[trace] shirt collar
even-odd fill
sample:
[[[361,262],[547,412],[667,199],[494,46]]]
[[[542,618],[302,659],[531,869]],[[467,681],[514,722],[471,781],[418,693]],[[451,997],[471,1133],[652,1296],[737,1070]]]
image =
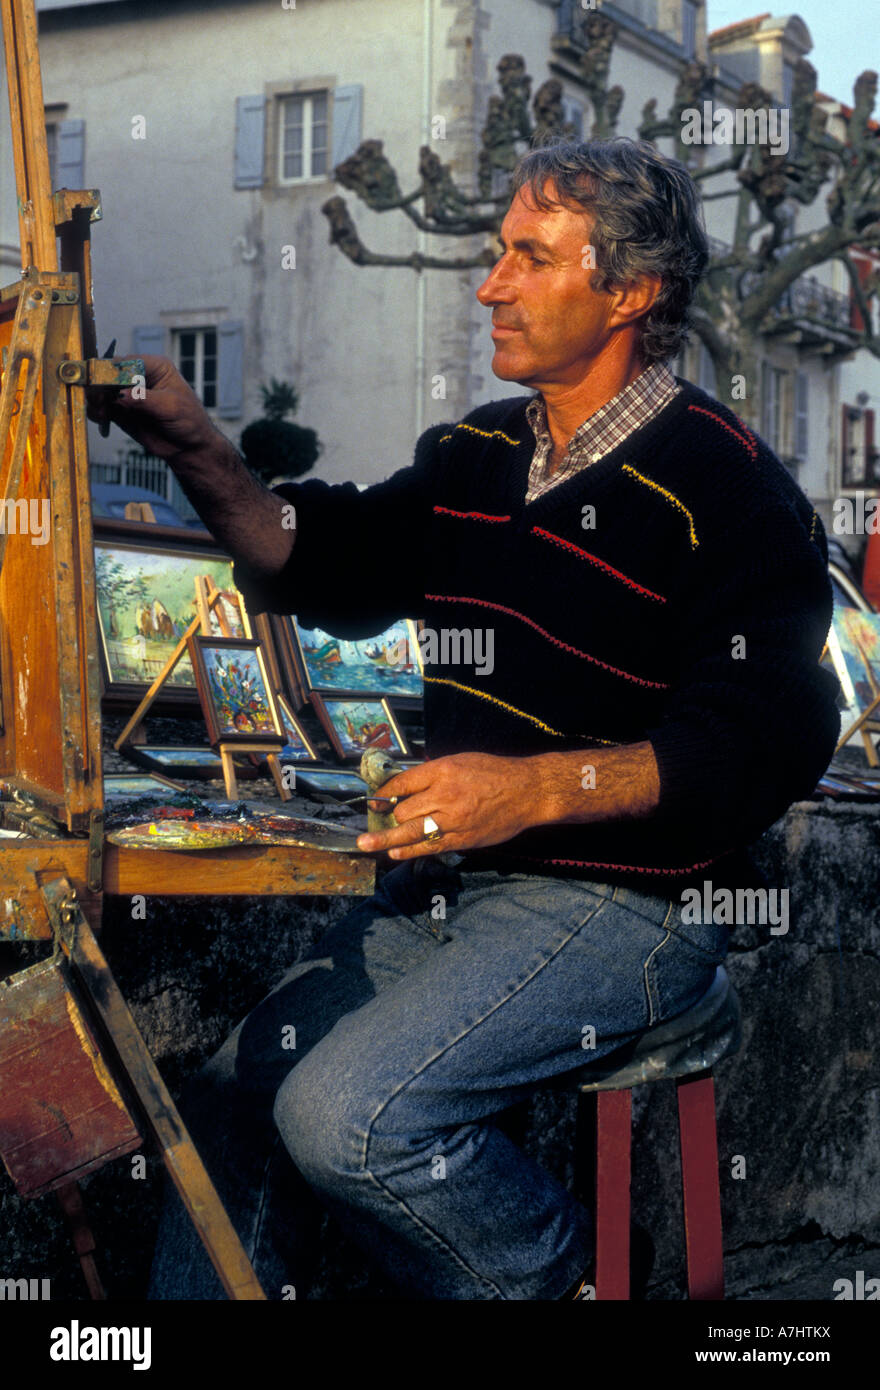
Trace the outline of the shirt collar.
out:
[[[626,433],[633,431],[653,415],[662,403],[679,389],[674,377],[666,363],[654,363],[643,370],[635,380],[625,387],[584,421],[575,432],[568,444],[568,456],[582,458],[606,451],[618,443],[622,426],[628,426]],[[526,406],[526,415],[538,444],[544,443],[549,436],[546,407],[543,396],[539,393]]]

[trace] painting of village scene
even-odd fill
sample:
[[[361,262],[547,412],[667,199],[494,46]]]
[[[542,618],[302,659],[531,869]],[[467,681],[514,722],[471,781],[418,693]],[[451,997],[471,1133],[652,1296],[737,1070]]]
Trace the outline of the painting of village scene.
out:
[[[325,696],[315,693],[310,698],[337,754],[343,758],[358,757],[368,749],[374,748],[407,756],[408,750],[403,735],[386,700],[382,699],[356,699]]]
[[[195,634],[189,641],[201,701],[207,724],[210,744],[237,739],[281,741],[281,727],[276,706],[270,694],[257,643],[234,639],[216,639]]]
[[[196,614],[195,577],[206,574],[224,594],[219,601],[232,636],[249,638],[251,634],[239,597],[232,584],[232,560],[220,556],[170,550],[157,551],[101,540],[95,542],[95,566],[99,622],[110,687],[148,687],[159,674]],[[194,692],[196,683],[189,656],[184,652],[166,681],[167,688]],[[221,630],[217,615],[212,613],[212,627],[218,634]]]
[[[424,694],[415,624],[407,620],[396,623],[375,637],[357,640],[338,638],[318,628],[303,628],[295,618],[291,618],[305,678],[304,683],[308,690],[357,692],[420,699]]]

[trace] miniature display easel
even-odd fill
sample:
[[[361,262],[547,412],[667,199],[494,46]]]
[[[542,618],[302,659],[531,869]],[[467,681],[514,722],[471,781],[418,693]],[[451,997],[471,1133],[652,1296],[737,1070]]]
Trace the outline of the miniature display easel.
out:
[[[5,841],[0,860],[0,939],[55,942],[53,957],[0,982],[0,1152],[21,1196],[61,1193],[93,1297],[101,1297],[76,1188],[77,1179],[152,1138],[230,1299],[259,1299],[265,1296],[98,945],[104,895],[369,894],[374,886],[375,863],[368,857],[269,845],[187,853],[116,846],[105,840],[101,738],[100,669],[84,387],[130,386],[142,363],[98,359],[93,308],[90,245],[91,224],[101,216],[98,190],[51,190],[34,0],[0,0],[9,92],[22,258],[21,280],[0,290],[0,497],[18,524],[0,533],[1,808],[13,800],[53,833]],[[34,506],[51,517],[47,544],[32,545],[27,523]]]
[[[114,743],[115,750],[122,751],[132,741],[146,714],[187,649],[188,638],[197,632],[211,636],[211,612],[215,614],[223,636],[228,638],[233,635],[220,603],[225,594],[216,588],[209,576],[197,576],[195,582],[197,615],[189,625],[166,662]],[[265,757],[281,800],[290,800],[293,793],[285,785],[278,757],[284,742],[279,740],[277,747],[237,740],[233,743],[219,743],[217,749],[221,759],[226,795],[231,800],[237,799],[238,791],[233,758],[234,754],[259,754]]]

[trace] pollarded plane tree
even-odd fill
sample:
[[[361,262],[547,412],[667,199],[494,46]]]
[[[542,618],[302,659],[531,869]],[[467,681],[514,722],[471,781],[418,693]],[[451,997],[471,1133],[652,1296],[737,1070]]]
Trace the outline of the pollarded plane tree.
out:
[[[667,139],[700,186],[705,202],[727,198],[733,205],[731,244],[712,241],[712,257],[692,310],[693,327],[713,361],[719,398],[757,427],[759,401],[758,343],[772,337],[833,359],[863,347],[880,357],[880,339],[871,326],[880,283],[877,271],[861,279],[850,251],[880,252],[880,133],[873,120],[878,74],[867,70],[855,81],[853,110],[841,109],[842,138],[829,131],[829,113],[816,100],[816,70],[802,58],[795,67],[786,152],[777,144],[754,142],[755,125],[733,125],[721,156],[704,163],[702,144],[693,143],[693,114],[714,98],[714,79],[705,64],[694,61],[683,70],[666,116],[658,116],[655,98],[645,103],[637,135],[653,142]],[[429,145],[420,149],[418,184],[405,194],[379,139],[368,139],[334,171],[336,180],[377,213],[398,211],[419,230],[439,239],[488,236],[484,248],[464,254],[384,254],[365,247],[344,199],[337,195],[324,204],[333,243],[357,265],[452,270],[491,266],[499,253],[496,239],[510,199],[509,180],[518,156],[530,145],[574,132],[565,119],[562,82],[554,78],[543,83],[530,103],[531,81],[521,57],[507,54],[498,65],[499,93],[491,96],[481,138],[476,193],[465,192]],[[607,83],[617,25],[606,15],[591,11],[580,29],[579,77],[593,109],[592,138],[614,135],[625,92]],[[861,327],[854,327],[847,302],[824,289],[806,272],[835,258],[845,265]],[[757,83],[743,83],[733,106],[749,113],[772,113],[776,103]],[[792,204],[808,206],[824,195],[822,226],[791,236]]]

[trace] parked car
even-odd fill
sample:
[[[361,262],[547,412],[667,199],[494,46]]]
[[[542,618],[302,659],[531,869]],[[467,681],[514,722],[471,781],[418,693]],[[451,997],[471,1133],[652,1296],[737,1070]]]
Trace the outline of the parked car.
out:
[[[146,502],[152,506],[156,524],[178,528],[203,529],[203,523],[197,518],[185,521],[173,506],[161,494],[146,488],[128,485],[93,483],[91,487],[93,515],[124,520],[126,505],[130,502]]]

